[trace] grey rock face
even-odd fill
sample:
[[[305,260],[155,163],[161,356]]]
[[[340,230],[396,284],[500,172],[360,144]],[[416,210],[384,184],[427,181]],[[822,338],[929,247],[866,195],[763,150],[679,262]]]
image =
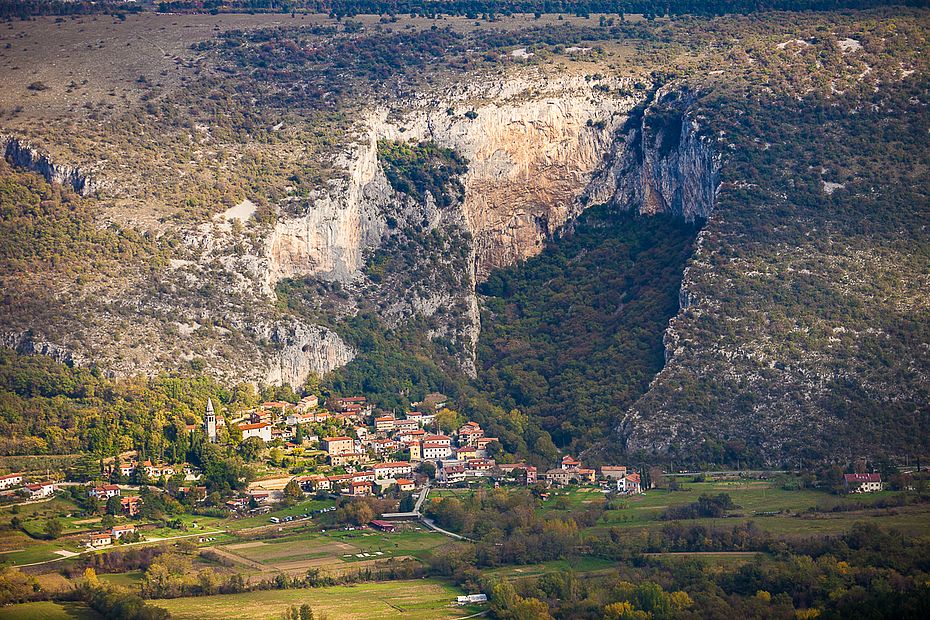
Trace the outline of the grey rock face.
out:
[[[592,204],[609,203],[623,209],[634,209],[645,215],[667,213],[681,217],[689,222],[708,219],[713,211],[721,166],[721,157],[708,138],[700,135],[700,126],[689,108],[694,99],[694,95],[661,88],[650,104],[645,106],[641,114],[631,116],[613,144],[605,165],[595,176],[586,191],[586,199]]]
[[[54,163],[50,157],[29,144],[13,137],[0,137],[0,142],[5,158],[11,165],[27,169],[42,175],[49,182],[69,186],[80,195],[85,196],[92,194],[98,189],[97,182],[78,168]]]

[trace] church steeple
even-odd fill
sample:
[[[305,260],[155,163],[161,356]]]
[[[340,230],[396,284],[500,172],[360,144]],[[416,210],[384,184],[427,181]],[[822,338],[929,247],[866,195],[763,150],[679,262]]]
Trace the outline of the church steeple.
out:
[[[214,443],[217,441],[216,425],[216,418],[214,408],[212,403],[212,399],[208,396],[208,402],[206,408],[206,412],[204,424],[205,433],[209,442]]]

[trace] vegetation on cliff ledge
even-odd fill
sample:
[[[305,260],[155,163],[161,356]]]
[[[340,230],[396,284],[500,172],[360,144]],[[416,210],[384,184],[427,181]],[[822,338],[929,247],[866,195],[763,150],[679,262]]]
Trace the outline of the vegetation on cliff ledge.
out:
[[[421,201],[425,200],[428,192],[439,207],[447,207],[464,197],[464,187],[458,177],[467,171],[467,160],[453,149],[442,147],[431,141],[418,142],[405,142],[381,139],[378,143],[378,158],[391,185],[397,191],[414,196]]]

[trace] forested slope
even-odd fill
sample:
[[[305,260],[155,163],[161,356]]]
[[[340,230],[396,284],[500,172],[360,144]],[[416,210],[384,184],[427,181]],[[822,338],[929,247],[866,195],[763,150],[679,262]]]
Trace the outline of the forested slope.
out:
[[[664,363],[663,335],[670,318],[678,312],[678,292],[685,263],[690,255],[697,227],[668,216],[642,217],[614,211],[602,206],[587,210],[569,232],[551,244],[542,254],[516,266],[493,273],[478,289],[484,296],[479,362],[481,384],[505,407],[516,408],[539,420],[558,446],[584,447],[607,434],[611,423],[644,392]]]

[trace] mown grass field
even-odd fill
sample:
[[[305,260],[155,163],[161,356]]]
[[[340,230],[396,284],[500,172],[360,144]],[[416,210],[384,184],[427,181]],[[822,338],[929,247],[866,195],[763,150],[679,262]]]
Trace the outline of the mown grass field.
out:
[[[483,571],[487,575],[492,575],[508,579],[516,579],[528,577],[534,577],[553,572],[571,572],[590,575],[609,571],[615,566],[615,562],[595,557],[586,557],[575,560],[557,560],[536,564],[513,566],[506,566]]]
[[[330,618],[342,620],[372,620],[394,618],[403,618],[411,620],[438,620],[460,618],[474,613],[475,609],[458,607],[451,604],[461,591],[450,585],[434,580],[418,580],[366,583],[358,585],[296,590],[263,591],[240,594],[158,600],[152,603],[168,610],[176,620],[242,620],[279,618],[286,609],[293,605],[310,604],[315,612],[325,612]]]
[[[102,620],[102,616],[82,603],[61,602],[36,602],[4,607],[0,607],[0,620]]]
[[[14,516],[19,518],[25,531],[0,527],[0,564],[22,565],[59,559],[63,557],[57,551],[64,550],[74,554],[86,551],[81,543],[87,535],[100,529],[100,517],[77,516],[78,507],[71,501],[59,496],[46,501],[14,507],[8,506],[0,508],[0,524],[7,524]],[[235,542],[239,538],[219,531],[238,532],[252,528],[271,527],[270,517],[300,516],[316,510],[334,505],[334,501],[310,499],[288,507],[273,511],[265,515],[239,518],[232,514],[228,519],[187,514],[177,515],[182,525],[180,529],[166,528],[146,529],[144,520],[130,521],[121,517],[117,519],[117,523],[133,523],[142,528],[143,535],[154,543],[181,536],[196,544],[208,545]],[[43,540],[45,523],[52,518],[57,518],[63,525],[62,537],[54,540]],[[202,543],[198,541],[200,532],[213,539]]]
[[[911,534],[930,535],[930,505],[917,505],[892,508],[871,508],[879,500],[892,498],[898,494],[890,491],[863,495],[837,495],[810,489],[785,488],[783,480],[762,481],[758,480],[723,481],[682,482],[679,491],[652,490],[643,495],[612,499],[617,509],[605,511],[594,530],[610,527],[633,528],[660,528],[668,522],[661,519],[664,510],[670,506],[694,502],[703,494],[728,493],[736,507],[726,519],[693,519],[686,523],[716,526],[731,526],[751,520],[757,526],[774,534],[793,535],[835,534],[847,530],[856,522],[873,521],[887,528],[896,528]],[[571,511],[603,504],[605,496],[600,490],[591,488],[573,488],[554,491],[540,510],[552,514],[567,514]],[[838,507],[851,507],[861,503],[862,509],[833,511]]]
[[[407,558],[426,559],[434,549],[449,543],[449,539],[439,534],[422,529],[385,533],[368,530],[345,531],[341,530],[322,532],[302,530],[282,538],[272,539],[242,540],[215,546],[216,551],[254,572],[265,573],[279,570],[292,574],[298,574],[312,568],[335,574],[356,570],[362,562],[368,565],[374,562],[395,558]]]

